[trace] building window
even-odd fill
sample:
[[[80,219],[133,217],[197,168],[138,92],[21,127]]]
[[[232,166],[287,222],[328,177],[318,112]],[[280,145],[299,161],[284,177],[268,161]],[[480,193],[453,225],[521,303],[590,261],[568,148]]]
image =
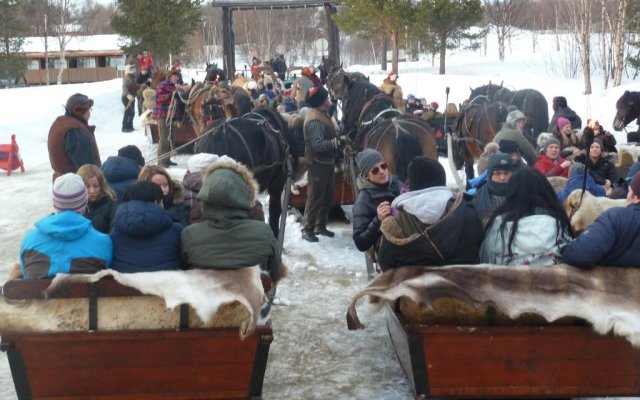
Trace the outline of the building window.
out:
[[[40,59],[29,59],[27,63],[27,69],[30,70],[39,70],[40,68]]]
[[[123,66],[124,64],[124,58],[120,56],[118,57],[106,57],[106,67],[116,68],[119,66]]]
[[[49,69],[60,69],[61,64],[60,61],[59,57],[55,57],[57,58],[50,58],[48,59]],[[66,69],[66,59],[64,62],[64,66]]]
[[[96,62],[95,57],[81,57],[77,58],[77,68],[96,68]]]

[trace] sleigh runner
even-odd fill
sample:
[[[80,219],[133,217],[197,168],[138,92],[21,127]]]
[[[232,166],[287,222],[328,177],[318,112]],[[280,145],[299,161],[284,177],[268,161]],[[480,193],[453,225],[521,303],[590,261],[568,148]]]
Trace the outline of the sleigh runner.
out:
[[[637,308],[640,304],[635,294],[623,295],[631,287],[613,288],[624,278],[630,285],[640,276],[634,269],[598,268],[591,271],[582,271],[564,265],[548,267],[476,265],[434,268],[422,267],[405,267],[380,275],[365,289],[355,296],[347,315],[349,329],[362,328],[355,307],[356,301],[364,295],[386,302],[387,326],[397,357],[416,398],[519,398],[636,396],[640,395],[640,340]]]
[[[246,325],[248,313],[243,300],[220,305],[211,320],[203,323],[200,311],[184,304],[172,311],[165,310],[171,300],[143,294],[140,290],[108,278],[93,283],[81,282],[68,284],[47,295],[48,300],[44,300],[43,291],[50,286],[51,280],[19,280],[6,282],[2,290],[2,313],[7,314],[8,302],[17,303],[24,313],[29,314],[34,304],[51,302],[55,311],[68,310],[67,317],[46,329],[36,323],[33,327],[26,326],[20,317],[6,315],[0,327],[0,349],[7,353],[18,399],[158,399],[260,399],[272,333],[270,322]],[[143,302],[142,312],[137,312],[143,322],[139,323],[126,314],[127,305]],[[272,285],[267,275],[261,278],[266,291]],[[44,309],[44,318],[53,310]],[[149,329],[141,328],[139,324],[148,324]]]

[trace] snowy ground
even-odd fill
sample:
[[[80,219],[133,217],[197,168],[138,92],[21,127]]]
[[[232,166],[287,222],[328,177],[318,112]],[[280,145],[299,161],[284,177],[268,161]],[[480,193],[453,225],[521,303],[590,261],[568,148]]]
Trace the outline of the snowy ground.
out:
[[[341,222],[334,222],[329,227],[338,233],[335,239],[322,238],[318,245],[299,240],[300,226],[290,214],[287,221],[284,258],[291,274],[278,288],[281,305],[274,307],[272,318],[275,337],[270,352],[263,393],[265,399],[410,399],[411,395],[394,355],[382,315],[362,315],[367,327],[364,331],[347,332],[345,316],[347,305],[352,296],[367,284],[363,255],[355,249],[351,237],[351,226]],[[50,124],[63,110],[62,106],[70,95],[79,91],[95,99],[91,123],[97,125],[96,135],[103,161],[124,145],[134,144],[140,147],[148,158],[154,157],[155,148],[141,130],[126,134],[120,132],[122,113],[120,98],[121,80],[100,83],[14,89],[0,91],[0,108],[3,112],[0,122],[0,144],[9,143],[11,133],[16,134],[27,171],[0,177],[0,202],[3,211],[0,215],[0,285],[18,256],[21,239],[34,222],[51,212],[51,173],[46,142]],[[505,63],[498,62],[494,41],[489,41],[489,51],[486,57],[479,53],[447,54],[447,75],[441,77],[429,61],[400,63],[399,80],[405,95],[410,93],[444,105],[446,86],[451,88],[450,101],[458,103],[468,97],[469,89],[492,81],[513,89],[534,88],[542,92],[551,104],[552,96],[563,95],[584,120],[590,117],[598,119],[608,129],[615,113],[615,102],[625,90],[640,90],[640,83],[626,82],[620,87],[602,91],[600,78],[593,77],[594,95],[582,96],[582,80],[549,75],[549,71],[560,68],[562,51],[556,52],[552,36],[540,36],[536,54],[531,53],[530,37],[523,35],[511,43],[515,53],[508,53]],[[5,354],[0,355],[0,400],[16,399]],[[379,84],[386,74],[376,66],[354,66],[348,68],[369,74],[373,83]],[[187,154],[173,158],[180,164],[169,171],[178,179],[185,173]],[[616,133],[619,144],[626,141],[624,133]],[[450,185],[454,181],[447,168]]]

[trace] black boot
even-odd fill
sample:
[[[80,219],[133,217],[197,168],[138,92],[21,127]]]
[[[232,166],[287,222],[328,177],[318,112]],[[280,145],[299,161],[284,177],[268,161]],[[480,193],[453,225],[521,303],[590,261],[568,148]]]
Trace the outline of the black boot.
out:
[[[303,239],[310,242],[318,242],[319,240],[317,236],[310,232],[303,231],[302,234],[302,239]]]
[[[331,231],[330,231],[325,227],[318,227],[320,228],[316,228],[314,234],[316,235],[320,235],[325,236],[331,238],[335,237],[335,233]]]

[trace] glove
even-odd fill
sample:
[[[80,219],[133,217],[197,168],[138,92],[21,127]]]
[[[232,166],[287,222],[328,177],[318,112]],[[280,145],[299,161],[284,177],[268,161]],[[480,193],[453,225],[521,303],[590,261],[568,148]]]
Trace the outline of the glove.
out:
[[[135,98],[134,97],[134,96],[130,94],[126,94],[128,95],[126,96],[129,101],[129,102],[133,102]]]
[[[341,135],[336,138],[337,140],[338,146],[339,148],[343,148],[345,147],[347,143],[347,139],[346,135]]]

